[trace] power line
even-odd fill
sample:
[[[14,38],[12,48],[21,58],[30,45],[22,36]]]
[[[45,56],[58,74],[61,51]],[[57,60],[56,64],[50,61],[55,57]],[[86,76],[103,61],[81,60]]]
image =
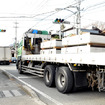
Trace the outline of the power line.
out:
[[[55,13],[53,13],[40,20],[40,22],[37,22],[34,26],[30,27],[32,28],[42,21],[51,16],[57,13],[56,11]]]
[[[97,7],[93,8],[88,11],[84,11],[83,9],[83,15],[80,17],[84,17],[82,16],[90,14],[94,13],[95,10],[98,9],[97,13],[99,10],[100,12],[99,8],[100,9],[105,6],[105,4],[102,4]],[[105,9],[105,8],[103,9],[104,11]]]
[[[56,11],[49,11],[51,12],[40,13],[42,14],[37,14],[33,16],[0,16],[0,18],[32,18],[42,15],[44,15],[55,12]]]
[[[88,10],[90,11],[85,11],[88,12],[93,11],[97,9],[99,10],[101,8],[105,6],[105,4],[104,4],[102,5],[101,5],[95,8]],[[83,12],[85,12],[84,10]]]
[[[50,12],[40,13],[42,14],[37,14],[31,17],[33,18],[38,16],[47,14],[55,12],[56,11],[48,11]]]
[[[77,7],[78,3],[79,2],[76,2],[72,4],[64,8],[73,8]],[[81,3],[86,0],[79,0],[80,4]],[[77,0],[75,0],[75,1],[76,1]],[[76,5],[76,6],[75,7],[75,5]]]
[[[42,1],[38,7],[34,9],[36,10],[35,11],[39,10],[38,11],[48,2],[48,0],[46,1],[47,0],[42,0]],[[33,11],[34,11],[34,10],[33,9]]]
[[[42,10],[45,5],[47,4],[48,0],[46,0],[44,4],[40,6],[41,7],[37,10]]]
[[[100,3],[87,7],[87,8],[83,10],[86,11],[91,8],[99,6],[105,4],[105,1]]]

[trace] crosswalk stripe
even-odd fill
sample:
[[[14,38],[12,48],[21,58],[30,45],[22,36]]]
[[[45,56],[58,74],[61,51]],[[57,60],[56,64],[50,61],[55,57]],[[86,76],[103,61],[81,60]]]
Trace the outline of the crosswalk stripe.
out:
[[[2,91],[6,98],[7,97],[13,97],[13,95],[9,92],[11,91],[6,90],[4,91]]]
[[[22,96],[22,94],[17,90],[11,90],[12,93],[16,96]]]
[[[0,91],[0,98],[2,98],[2,93]]]

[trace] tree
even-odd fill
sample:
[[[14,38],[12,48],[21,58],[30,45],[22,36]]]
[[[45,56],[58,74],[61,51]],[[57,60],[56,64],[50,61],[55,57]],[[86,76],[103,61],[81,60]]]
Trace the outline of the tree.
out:
[[[105,30],[105,22],[102,22],[98,21],[94,23],[92,23],[92,26],[96,27],[103,31]]]

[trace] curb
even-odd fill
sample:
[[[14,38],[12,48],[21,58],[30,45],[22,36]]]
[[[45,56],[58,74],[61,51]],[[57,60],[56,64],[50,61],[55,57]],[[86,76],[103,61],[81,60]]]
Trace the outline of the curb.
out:
[[[4,74],[11,80],[14,80],[12,76],[4,70],[2,69],[0,69],[3,73]]]
[[[3,73],[11,80],[15,80],[21,83],[19,87],[24,90],[27,94],[33,98],[36,103],[38,103],[38,105],[48,105],[46,104],[40,100],[38,96],[35,92],[36,91],[34,91],[30,88],[20,81],[18,81],[20,80],[16,78],[18,77],[16,77],[5,70],[1,69],[0,70],[2,70]]]
[[[19,88],[21,88],[29,95],[33,98],[35,99],[33,100],[37,103],[39,104],[37,105],[47,105],[45,103],[41,101],[35,92],[27,86],[25,85],[21,85],[21,87]]]

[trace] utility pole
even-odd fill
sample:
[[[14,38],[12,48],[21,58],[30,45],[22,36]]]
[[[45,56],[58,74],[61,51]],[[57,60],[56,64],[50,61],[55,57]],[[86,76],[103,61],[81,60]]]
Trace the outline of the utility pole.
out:
[[[76,34],[79,35],[80,33],[81,25],[81,21],[80,10],[81,0],[77,0],[77,13],[76,26],[77,24],[76,29],[77,27]]]
[[[76,23],[75,21],[76,25],[76,34],[79,35],[80,35],[81,23],[81,18],[80,13],[81,9],[80,11],[81,0],[75,0],[77,1],[77,5],[75,6],[70,5],[65,8],[56,8],[55,10],[57,11],[66,10],[71,12],[75,15],[76,15]],[[75,12],[73,12],[74,11],[67,9],[70,8],[76,8],[78,10]]]
[[[14,29],[15,27],[15,48],[16,58],[17,56],[17,28],[18,28],[17,24],[19,24],[17,21],[14,23],[15,25]]]

